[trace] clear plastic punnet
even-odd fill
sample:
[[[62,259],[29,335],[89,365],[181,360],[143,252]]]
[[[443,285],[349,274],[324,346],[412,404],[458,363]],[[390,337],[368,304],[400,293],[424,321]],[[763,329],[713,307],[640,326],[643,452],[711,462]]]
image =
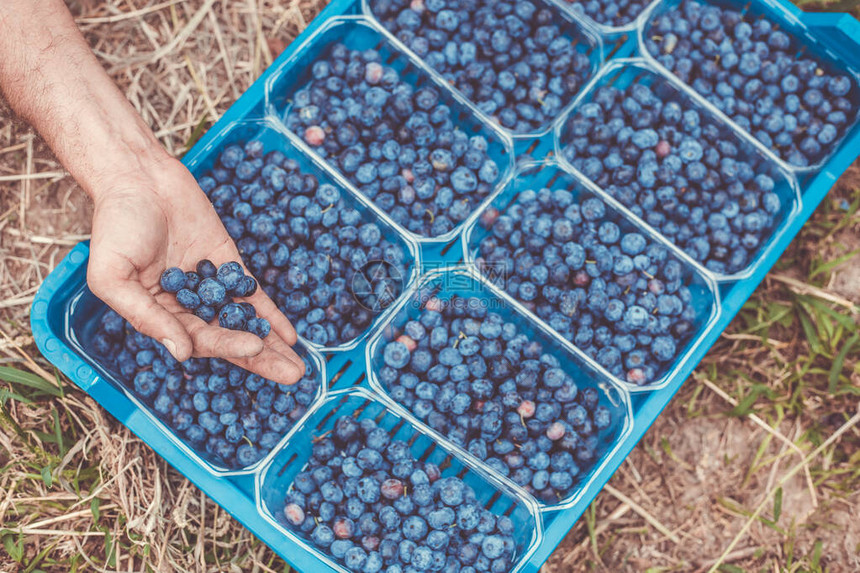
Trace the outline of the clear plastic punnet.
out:
[[[373,202],[398,222],[404,234],[422,242],[447,243],[457,236],[468,213],[474,211],[509,173],[513,165],[513,145],[509,136],[490,123],[485,123],[466,100],[401,49],[397,42],[373,20],[365,17],[346,17],[333,19],[307,38],[295,57],[287,59],[275,68],[266,83],[266,111],[286,126],[293,112],[295,94],[307,87],[312,80],[311,69],[313,63],[328,58],[337,44],[351,51],[375,50],[381,58],[380,64],[395,71],[400,82],[406,83],[416,92],[424,88],[433,88],[439,92],[439,103],[450,109],[450,119],[455,122],[455,129],[471,138],[475,136],[484,138],[486,158],[494,163],[497,174],[492,182],[479,180],[473,192],[456,195],[451,203],[468,202],[467,212],[461,219],[451,214],[451,207],[438,207],[437,194],[444,188],[435,180],[442,169],[454,169],[453,165],[441,168],[435,158],[427,157],[433,171],[421,180],[434,186],[428,198],[423,199],[416,188],[414,193],[427,203],[427,208],[420,213],[396,214],[398,208],[407,208],[400,191],[379,190],[379,179],[363,184],[359,170],[347,175],[339,164],[343,157],[323,156],[325,152],[325,137],[338,138],[338,131],[325,135],[318,146],[307,145],[307,131],[303,134],[306,151],[317,156],[345,176],[358,192],[370,195]],[[442,232],[434,232],[436,218],[444,214],[454,227]],[[408,164],[401,173],[411,187],[419,182]],[[412,231],[406,228],[416,220],[424,224],[425,229]],[[394,140],[405,145],[413,140],[395,132]],[[390,204],[380,205],[383,196],[394,196]],[[371,126],[388,125],[387,120],[374,122]],[[322,114],[318,122],[327,121]],[[388,126],[393,130],[403,126]]]
[[[383,230],[383,240],[399,247],[404,256],[401,264],[385,263],[399,283],[398,291],[391,293],[394,299],[401,294],[416,277],[420,268],[420,249],[411,237],[401,234],[401,229],[388,216],[355,190],[336,172],[314,155],[306,152],[295,135],[270,118],[265,120],[245,121],[231,124],[218,131],[208,144],[194,151],[186,160],[190,170],[198,179],[206,175],[216,164],[219,155],[227,147],[233,144],[255,141],[263,143],[263,154],[279,151],[289,160],[296,162],[301,173],[315,176],[319,182],[332,184],[342,192],[337,206],[357,210],[361,216],[359,224],[375,223]],[[322,345],[303,337],[304,342],[318,349],[329,351],[339,351],[353,349],[386,312],[393,302],[371,304],[370,300],[365,304],[355,291],[355,281],[346,286],[362,309],[372,315],[372,320],[353,338]],[[270,291],[274,286],[263,282],[262,286],[278,304],[280,298]],[[355,270],[366,275],[365,269],[360,268]],[[257,277],[265,282],[265,277]]]
[[[788,223],[800,209],[800,191],[796,178],[762,148],[759,143],[736,131],[699,98],[646,61],[639,59],[620,59],[606,66],[559,124],[556,143],[558,155],[568,168],[590,180],[618,202],[633,217],[661,233],[661,228],[648,224],[654,216],[677,229],[677,236],[665,236],[688,255],[697,266],[720,282],[741,280],[754,273],[759,262],[766,258],[787,228]],[[595,96],[605,89],[618,90],[620,98],[626,98],[637,85],[647,86],[663,104],[671,102],[681,114],[695,113],[703,129],[710,129],[717,136],[717,142],[698,137],[692,152],[677,143],[661,142],[655,146],[666,145],[665,157],[658,156],[659,168],[667,167],[671,158],[681,162],[681,173],[695,192],[695,201],[686,202],[682,189],[669,200],[658,197],[653,206],[647,202],[662,191],[661,186],[677,187],[673,181],[659,181],[646,188],[639,181],[639,173],[635,171],[630,181],[619,182],[619,170],[605,167],[607,159],[591,152],[590,148],[576,149],[576,121],[594,111]],[[710,212],[725,213],[725,217],[744,217],[746,213],[756,211],[769,225],[754,234],[755,246],[742,249],[745,254],[741,265],[726,269],[739,250],[720,242],[720,234],[715,232],[706,213],[695,227],[691,212],[696,206],[717,199],[722,194],[725,206]],[[724,171],[722,162],[718,165],[707,164],[708,173],[701,183],[694,182],[689,172],[690,164],[706,165],[708,154],[731,146],[731,156],[720,155],[749,167],[746,181]],[[767,194],[777,199],[775,208],[765,211],[762,205]],[[714,246],[705,253],[695,248],[696,242],[704,239]],[[767,177],[768,188],[761,189],[757,183],[762,175]],[[700,154],[702,159],[688,162],[685,153]],[[743,236],[746,230],[733,227],[730,235]],[[596,160],[600,171],[596,176],[588,171]],[[640,129],[625,119],[621,129]],[[686,215],[668,208],[675,204],[686,209]],[[615,102],[616,111],[625,105],[621,99]],[[680,133],[685,117],[675,130]],[[729,213],[733,203],[737,215]],[[724,254],[717,256],[717,248],[723,249]]]
[[[592,455],[578,462],[572,487],[561,495],[556,489],[551,498],[536,491],[530,485],[520,484],[546,511],[572,506],[582,494],[582,488],[602,467],[613,454],[630,430],[630,399],[626,390],[602,372],[589,359],[560,342],[558,335],[530,316],[518,303],[465,267],[453,267],[425,275],[411,290],[390,319],[374,336],[367,348],[368,375],[371,386],[429,425],[446,446],[464,456],[470,456],[489,470],[498,474],[499,466],[489,462],[490,457],[500,461],[504,456],[490,453],[488,458],[481,459],[463,443],[455,443],[444,427],[434,423],[434,416],[418,415],[417,406],[410,407],[398,401],[397,393],[391,390],[399,384],[399,378],[390,383],[386,378],[384,357],[385,345],[409,335],[403,329],[408,322],[420,320],[424,309],[453,304],[480,305],[484,312],[497,315],[517,328],[517,333],[538,346],[543,357],[557,361],[575,385],[574,394],[580,398],[565,399],[561,415],[578,404],[578,399],[589,394],[609,416],[610,422],[600,429],[594,428],[582,434],[583,439],[592,439]],[[503,431],[498,440],[510,439],[509,432]],[[467,439],[480,438],[479,432]],[[444,388],[445,383],[439,383],[438,388]],[[564,451],[554,448],[553,453]],[[509,473],[506,478],[514,480]]]
[[[569,41],[575,55],[564,55],[570,61],[574,56],[587,58],[588,65],[581,70],[556,73],[540,70],[544,75],[544,85],[556,76],[573,75],[577,82],[577,88],[552,96],[558,99],[558,111],[545,118],[542,122],[529,121],[529,126],[505,125],[499,114],[506,107],[510,113],[517,107],[513,104],[505,106],[499,105],[491,100],[490,92],[500,90],[498,78],[487,87],[485,97],[478,98],[483,86],[478,78],[462,77],[458,82],[454,73],[466,73],[469,65],[491,65],[493,70],[490,78],[505,71],[517,77],[516,65],[508,65],[508,69],[497,68],[479,46],[473,58],[464,63],[459,61],[454,64],[441,56],[442,51],[430,49],[439,56],[434,60],[430,54],[420,56],[415,52],[417,43],[423,43],[428,39],[422,28],[415,30],[398,30],[397,17],[388,10],[398,10],[390,0],[362,0],[364,13],[373,18],[394,37],[401,49],[410,53],[441,81],[449,85],[473,105],[474,109],[485,121],[499,126],[517,142],[524,141],[547,134],[561,115],[603,63],[604,59],[604,46],[599,34],[588,24],[567,13],[561,2],[553,0],[537,0],[531,5],[538,10],[546,10],[552,17],[545,25],[558,26],[561,35],[553,35],[551,39],[562,38]],[[536,98],[516,100],[516,104],[525,103],[544,108],[543,98],[554,93],[546,84]],[[547,48],[531,52],[546,56],[546,67],[550,67],[562,56]],[[425,18],[433,18],[432,13],[425,12],[422,4],[416,4],[415,8],[401,7],[405,10],[409,9]],[[515,6],[516,2],[507,1],[486,3],[486,7]],[[527,84],[523,84],[523,89],[532,89]],[[526,25],[532,25],[532,21],[525,21]],[[528,68],[529,73],[539,72]],[[521,119],[521,114],[512,115]],[[455,40],[448,41],[456,45]]]
[[[169,414],[159,413],[154,405],[154,397],[144,397],[136,388],[132,377],[124,376],[109,359],[100,355],[94,346],[96,335],[101,330],[102,317],[112,311],[83,284],[69,299],[71,314],[65,326],[65,336],[71,348],[87,357],[87,362],[96,376],[110,384],[118,390],[155,426],[186,455],[212,474],[222,476],[247,474],[263,464],[277,448],[275,444],[267,448],[260,447],[259,440],[254,443],[259,451],[259,458],[250,464],[244,464],[235,457],[231,463],[218,456],[216,452],[208,451],[203,444],[196,444],[190,441]],[[313,393],[308,404],[293,403],[297,409],[284,413],[290,420],[287,429],[282,431],[277,444],[282,444],[292,429],[301,425],[301,421],[316,402],[323,399],[326,391],[324,383],[326,377],[324,360],[316,351],[298,344],[295,348],[298,354],[304,358],[307,369],[304,382]],[[246,390],[243,382],[243,391],[251,399],[255,398],[261,390],[259,386],[252,390]],[[164,390],[172,398],[182,390],[167,389],[168,382],[164,382]],[[185,369],[182,384],[190,383],[193,376]],[[238,387],[228,387],[220,393],[230,393]],[[209,398],[215,395],[207,393]]]
[[[429,434],[423,425],[398,408],[363,388],[350,390],[334,392],[312,412],[302,428],[292,436],[292,444],[282,448],[258,475],[257,500],[259,509],[265,519],[286,536],[316,555],[334,571],[345,573],[349,571],[343,563],[313,544],[309,535],[291,527],[284,516],[285,498],[298,474],[307,467],[314,443],[332,432],[336,419],[348,415],[356,420],[373,419],[378,427],[388,430],[391,439],[408,443],[414,459],[440,467],[442,477],[457,476],[473,489],[482,506],[497,516],[505,516],[513,520],[515,548],[511,573],[520,572],[541,539],[542,519],[535,502],[467,457],[462,458]]]
[[[568,338],[550,326],[547,318],[537,318],[547,324],[547,329],[566,344],[576,349],[595,369],[625,385],[632,392],[661,390],[678,377],[677,373],[690,359],[704,335],[711,330],[720,311],[720,302],[716,285],[712,278],[698,269],[684,253],[678,251],[662,237],[627,213],[613,200],[586,180],[579,178],[556,161],[521,164],[512,180],[495,196],[487,207],[474,216],[464,235],[464,244],[466,264],[507,292],[513,298],[523,303],[517,292],[508,292],[516,271],[487,259],[487,253],[481,250],[483,241],[492,235],[494,223],[516,205],[524,192],[537,192],[542,189],[567,191],[573,194],[573,203],[581,207],[585,201],[596,198],[605,204],[605,213],[600,220],[614,222],[623,233],[640,233],[652,245],[666,246],[668,260],[676,260],[681,269],[681,282],[689,291],[688,309],[693,314],[689,322],[690,331],[678,345],[672,359],[662,362],[653,379],[644,383],[634,383],[625,376],[613,375],[606,365],[601,365],[598,358],[576,344],[576,338]],[[576,276],[572,273],[567,283],[555,285],[560,288],[575,287]],[[536,315],[535,303],[525,310],[532,316]],[[594,262],[586,259],[583,268]],[[554,309],[563,307],[553,303]]]
[[[847,21],[831,34],[812,33],[808,24],[797,17],[798,9],[783,2],[772,0],[664,0],[656,3],[638,29],[640,54],[662,71],[677,78],[672,56],[679,37],[674,34],[662,34],[654,28],[661,19],[681,13],[686,4],[693,3],[703,6],[714,6],[740,14],[743,22],[752,25],[762,21],[768,24],[771,31],[788,34],[790,45],[788,51],[792,59],[810,58],[816,65],[815,75],[827,72],[843,74],[850,80],[850,89],[845,97],[850,101],[850,109],[845,111],[845,124],[841,125],[837,137],[831,142],[822,146],[822,151],[803,165],[790,162],[781,148],[762,143],[762,148],[786,169],[801,176],[821,170],[846,140],[860,129],[860,60],[850,38],[852,22]],[[736,116],[723,106],[715,93],[709,93],[697,88],[696,81],[684,84],[685,88],[706,100],[709,108],[740,131],[752,132],[752,126],[748,129],[740,125]],[[823,88],[825,102],[836,98]],[[807,21],[826,15],[804,14]],[[778,76],[780,81],[789,73],[781,68]],[[753,104],[765,94],[761,93],[746,104]],[[756,132],[760,131],[763,123],[754,128]],[[853,28],[857,29],[857,21],[853,20]],[[810,105],[803,102],[801,109]],[[735,38],[728,39],[735,43]]]

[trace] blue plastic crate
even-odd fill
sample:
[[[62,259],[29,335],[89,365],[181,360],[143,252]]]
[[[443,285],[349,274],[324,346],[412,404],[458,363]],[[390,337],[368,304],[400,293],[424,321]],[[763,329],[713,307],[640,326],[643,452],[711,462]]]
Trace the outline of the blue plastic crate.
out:
[[[314,49],[315,39],[344,22],[363,29],[366,36],[351,39],[363,47],[375,47],[381,38],[406,57],[412,81],[430,81],[444,87],[445,82],[367,15],[360,0],[334,0],[200,141],[184,160],[197,173],[211,165],[212,154],[231,138],[259,135],[261,125],[267,142],[308,156],[301,166],[339,185],[393,234],[402,236],[416,268],[400,301],[375,320],[375,330],[340,348],[309,351],[325,382],[310,410],[268,457],[251,467],[222,472],[195,454],[93,357],[85,342],[105,308],[86,288],[87,244],[79,244],[46,279],[34,301],[30,315],[34,337],[42,353],[66,375],[300,572],[343,571],[339,565],[284,529],[275,516],[277,499],[310,452],[310,439],[322,429],[334,408],[394,420],[415,437],[413,452],[439,444],[431,455],[446,457],[492,491],[491,511],[518,515],[523,534],[517,571],[536,572],[613,474],[764,277],[838,177],[860,154],[860,126],[857,122],[817,168],[789,169],[788,183],[794,204],[764,250],[741,276],[710,276],[699,267],[705,291],[714,292],[713,315],[663,382],[630,394],[559,339],[559,352],[571,355],[569,367],[594,385],[612,389],[632,415],[607,446],[601,462],[564,504],[543,505],[463,452],[447,445],[430,429],[388,398],[371,373],[374,345],[402,320],[405,305],[420,287],[438,280],[440,270],[472,259],[469,245],[480,239],[479,210],[457,232],[436,241],[406,235],[298,138],[287,133],[273,109],[278,109],[271,88],[292,89],[300,85],[308,63],[320,53]],[[785,0],[713,0],[723,5],[742,7],[771,20],[798,36],[809,52],[825,59],[828,66],[856,75],[860,65],[860,22],[846,14],[805,14]],[[501,149],[498,155],[508,173],[482,205],[504,206],[530,180],[552,185],[559,171],[571,171],[565,161],[550,159],[557,153],[564,117],[557,119],[552,132],[515,140],[490,124],[453,89],[449,95],[467,126],[497,134]],[[575,15],[603,41],[603,62],[591,84],[579,92],[584,95],[597,81],[629,77],[631,63],[618,60],[636,56],[633,66],[661,69],[645,51],[642,33],[650,17],[677,6],[678,0],[657,0],[631,24],[614,30]],[[529,317],[507,294],[482,284],[507,305],[536,336],[554,338],[546,325]],[[453,291],[469,295],[478,279],[468,270],[445,271],[469,279]],[[725,117],[685,85],[678,88],[715,117]],[[601,189],[571,173],[559,175],[577,180],[587,192],[602,195]],[[643,223],[607,198],[629,225],[639,226]],[[729,120],[738,137],[751,139]],[[514,170],[513,152],[522,163]]]

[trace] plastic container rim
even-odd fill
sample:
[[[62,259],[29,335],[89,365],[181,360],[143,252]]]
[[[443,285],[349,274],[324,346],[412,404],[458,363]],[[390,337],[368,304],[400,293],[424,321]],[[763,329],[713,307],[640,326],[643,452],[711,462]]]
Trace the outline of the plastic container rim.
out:
[[[532,519],[534,524],[530,542],[522,554],[517,556],[517,565],[510,573],[520,572],[528,563],[531,557],[542,542],[544,530],[543,514],[534,499],[473,461],[470,457],[465,457],[435,436],[433,431],[420,421],[385,395],[381,395],[373,389],[357,386],[330,392],[324,400],[320,400],[307,414],[306,421],[331,403],[343,398],[357,398],[380,405],[392,414],[409,424],[414,431],[437,442],[444,452],[453,457],[471,473],[475,474],[482,481],[524,507]],[[273,451],[273,455],[255,474],[255,504],[259,513],[265,521],[293,541],[323,560],[336,571],[343,573],[349,573],[348,569],[323,552],[314,547],[304,538],[280,523],[273,515],[263,500],[262,493],[270,472],[275,471],[274,458],[285,449],[280,447]]]
[[[661,4],[665,0],[651,0],[645,8],[633,19],[627,23],[621,26],[612,26],[605,24],[601,24],[583,12],[581,13],[573,9],[572,3],[565,0],[551,0],[562,6],[564,10],[585,22],[604,37],[613,39],[623,35],[639,31],[657,5]]]

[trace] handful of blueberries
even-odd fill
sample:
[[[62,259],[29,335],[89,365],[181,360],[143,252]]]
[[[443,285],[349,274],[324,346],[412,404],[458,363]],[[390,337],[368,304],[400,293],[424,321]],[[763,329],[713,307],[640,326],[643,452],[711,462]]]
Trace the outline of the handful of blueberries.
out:
[[[598,87],[589,102],[579,106],[566,124],[563,154],[577,169],[699,262],[716,273],[733,274],[743,270],[751,263],[778,225],[783,205],[775,190],[777,183],[786,183],[769,161],[706,114],[702,113],[665,80],[652,74],[641,75],[624,89],[609,85]],[[652,85],[645,85],[648,78],[654,79]]]
[[[282,515],[288,525],[308,535],[313,543],[343,563],[351,571],[365,573],[405,573],[423,571],[474,573],[478,571],[507,572],[511,569],[516,548],[514,524],[510,518],[496,515],[481,506],[473,489],[457,477],[442,478],[439,466],[415,459],[408,443],[391,439],[389,432],[368,417],[358,421],[347,415],[337,419],[331,433],[314,441],[312,456],[305,470],[297,475],[286,497]]]
[[[451,440],[544,501],[557,502],[572,491],[580,474],[586,475],[600,454],[601,432],[612,424],[611,412],[599,402],[598,392],[592,387],[581,387],[564,370],[560,360],[546,351],[541,343],[521,331],[515,322],[504,320],[499,314],[489,311],[485,300],[455,296],[450,299],[428,298],[419,316],[405,323],[401,334],[381,347],[382,364],[378,372],[379,379],[394,399]]]
[[[850,76],[831,72],[814,55],[802,52],[802,45],[765,18],[758,18],[754,12],[745,13],[693,0],[684,0],[679,7],[657,17],[644,35],[647,49],[658,61],[786,161],[795,166],[809,166],[822,159],[853,122],[859,110],[849,97],[852,91],[856,103],[858,86]]]
[[[609,216],[605,203],[597,197],[588,197],[578,203],[571,192],[562,188],[553,190],[545,189],[521,191],[503,213],[491,208],[481,215],[480,223],[491,232],[479,243],[476,262],[485,274],[619,379],[638,385],[648,384],[663,375],[695,332],[698,320],[688,279],[680,262],[671,255],[669,249],[638,232],[625,230]]]
[[[236,262],[228,262],[216,267],[210,260],[202,260],[196,264],[196,271],[183,272],[179,267],[168,268],[161,274],[160,285],[165,291],[174,294],[178,303],[184,308],[191,311],[206,322],[210,322],[217,316],[220,327],[236,330],[243,330],[264,338],[270,333],[271,326],[267,319],[256,317],[256,310],[252,304],[245,302],[235,303],[232,297],[242,298],[253,295],[257,289],[257,282],[251,275],[245,275],[242,266]]]
[[[243,144],[230,144],[221,153],[215,166],[199,180],[249,268],[261,281],[262,288],[292,321],[299,335],[320,346],[334,346],[350,341],[365,331],[375,317],[402,292],[407,272],[407,254],[401,242],[384,237],[382,229],[365,214],[349,205],[339,189],[300,169],[298,163],[277,150],[266,153],[262,141],[253,140]]]
[[[110,309],[103,317],[92,339],[93,349],[107,368],[118,373],[119,378],[170,427],[193,448],[214,464],[230,469],[247,467],[265,456],[306,412],[320,385],[319,374],[309,360],[305,359],[306,375],[293,386],[281,385],[251,373],[224,360],[212,358],[192,358],[180,363],[159,342],[134,330],[130,324]]]
[[[287,127],[304,138],[306,142],[344,174],[359,190],[402,227],[421,236],[436,237],[447,233],[464,220],[490,192],[500,175],[499,168],[488,154],[490,143],[481,135],[470,136],[458,126],[459,120],[445,102],[439,90],[430,84],[417,88],[402,80],[395,69],[384,65],[381,54],[375,50],[352,50],[341,44],[334,44],[323,59],[316,61],[311,68],[311,80],[296,92],[284,115]]]
[[[591,48],[588,39],[570,32],[576,29],[571,23],[564,27],[558,23],[566,21],[557,8],[542,0],[477,0],[470,2],[454,2],[450,0],[374,0],[371,4],[373,13],[392,33],[468,98],[483,112],[504,127],[520,134],[541,129],[557,117],[591,75],[591,61],[587,51],[577,47]]]

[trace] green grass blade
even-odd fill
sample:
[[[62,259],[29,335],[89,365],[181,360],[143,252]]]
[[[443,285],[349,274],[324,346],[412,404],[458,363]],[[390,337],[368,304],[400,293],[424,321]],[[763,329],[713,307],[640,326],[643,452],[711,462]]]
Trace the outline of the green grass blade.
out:
[[[776,523],[779,519],[781,514],[783,494],[783,490],[780,486],[775,492],[774,498],[773,513],[773,522]]]
[[[193,130],[185,144],[185,152],[181,155],[183,155],[193,147],[206,131],[206,125],[208,121],[208,113],[203,115]]]
[[[12,367],[0,366],[0,379],[15,385],[25,386],[51,395],[59,398],[63,394],[58,386],[37,375]]]
[[[829,375],[828,394],[835,394],[837,389],[840,375],[843,369],[845,359],[849,352],[850,352],[860,339],[860,333],[855,333],[852,337],[847,340],[844,344],[834,360]]]
[[[818,266],[810,273],[809,278],[811,279],[820,274],[829,272],[834,268],[851,259],[859,253],[860,253],[860,249],[857,249]]]

